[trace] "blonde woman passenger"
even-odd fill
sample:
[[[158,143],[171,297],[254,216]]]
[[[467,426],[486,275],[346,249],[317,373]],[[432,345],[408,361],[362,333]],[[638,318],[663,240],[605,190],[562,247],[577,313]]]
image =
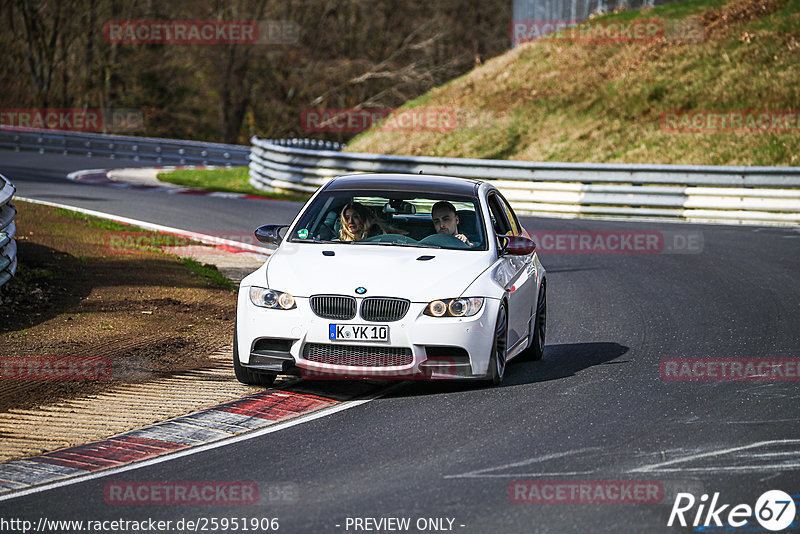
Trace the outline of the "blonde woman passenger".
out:
[[[377,224],[369,209],[364,205],[357,202],[349,202],[342,210],[340,216],[341,228],[339,231],[339,237],[340,241],[360,241],[375,234]]]

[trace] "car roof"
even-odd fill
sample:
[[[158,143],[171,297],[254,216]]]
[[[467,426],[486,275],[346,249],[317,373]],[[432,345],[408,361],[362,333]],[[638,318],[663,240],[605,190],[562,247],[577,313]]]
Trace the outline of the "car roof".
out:
[[[362,190],[385,191],[396,191],[401,192],[405,191],[423,193],[429,192],[469,196],[477,196],[478,189],[483,182],[479,180],[447,176],[415,174],[398,174],[370,173],[345,175],[331,179],[324,188],[327,191]]]

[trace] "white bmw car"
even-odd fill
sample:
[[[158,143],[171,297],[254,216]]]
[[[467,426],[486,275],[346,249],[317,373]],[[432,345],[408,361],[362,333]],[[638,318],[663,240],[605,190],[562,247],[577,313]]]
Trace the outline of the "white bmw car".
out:
[[[235,377],[247,384],[270,385],[278,374],[294,374],[310,378],[441,379],[478,379],[500,384],[508,361],[520,355],[532,359],[542,358],[546,329],[546,273],[537,256],[535,245],[500,192],[488,182],[443,176],[387,174],[361,174],[336,177],[316,192],[289,226],[267,225],[255,230],[259,241],[279,245],[262,267],[242,280],[239,290],[234,345]]]

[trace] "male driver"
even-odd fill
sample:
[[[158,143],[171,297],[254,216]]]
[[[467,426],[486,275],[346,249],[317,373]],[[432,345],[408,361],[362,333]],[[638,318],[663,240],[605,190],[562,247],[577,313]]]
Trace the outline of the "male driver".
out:
[[[460,234],[457,227],[459,220],[455,207],[450,202],[444,201],[439,201],[433,205],[431,212],[433,222],[436,232],[442,234],[448,234],[453,236],[472,247],[473,245],[464,234]]]

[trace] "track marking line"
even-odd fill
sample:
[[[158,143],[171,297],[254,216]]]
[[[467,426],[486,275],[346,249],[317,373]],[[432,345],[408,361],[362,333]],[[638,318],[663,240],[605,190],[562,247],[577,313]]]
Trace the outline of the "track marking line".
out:
[[[121,223],[137,226],[147,230],[171,234],[190,238],[206,244],[222,245],[250,252],[255,252],[267,256],[272,254],[273,250],[255,245],[205,234],[152,223],[136,219],[116,215],[48,201],[44,201],[25,197],[16,196],[13,198],[26,202],[74,211],[88,215]]]
[[[727,454],[773,445],[800,445],[800,440],[794,439],[783,439],[756,442],[751,444],[690,455],[632,469],[628,472],[668,472],[683,471],[692,472],[715,471],[729,471],[736,472],[763,471],[767,469],[792,469],[800,467],[800,462],[795,462],[775,464],[749,465],[731,465],[699,467],[667,467],[675,464],[686,463],[699,459],[723,456]],[[749,456],[755,459],[756,455],[738,455],[738,457]]]
[[[595,471],[576,471],[556,473],[503,473],[493,474],[488,472],[530,465],[577,454],[593,451],[602,450],[597,447],[590,447],[575,450],[556,453],[547,454],[521,461],[504,464],[499,466],[480,469],[457,475],[446,475],[444,479],[467,478],[495,478],[518,477],[527,476],[531,477],[540,476],[553,476],[557,475],[570,476],[590,474]]]

